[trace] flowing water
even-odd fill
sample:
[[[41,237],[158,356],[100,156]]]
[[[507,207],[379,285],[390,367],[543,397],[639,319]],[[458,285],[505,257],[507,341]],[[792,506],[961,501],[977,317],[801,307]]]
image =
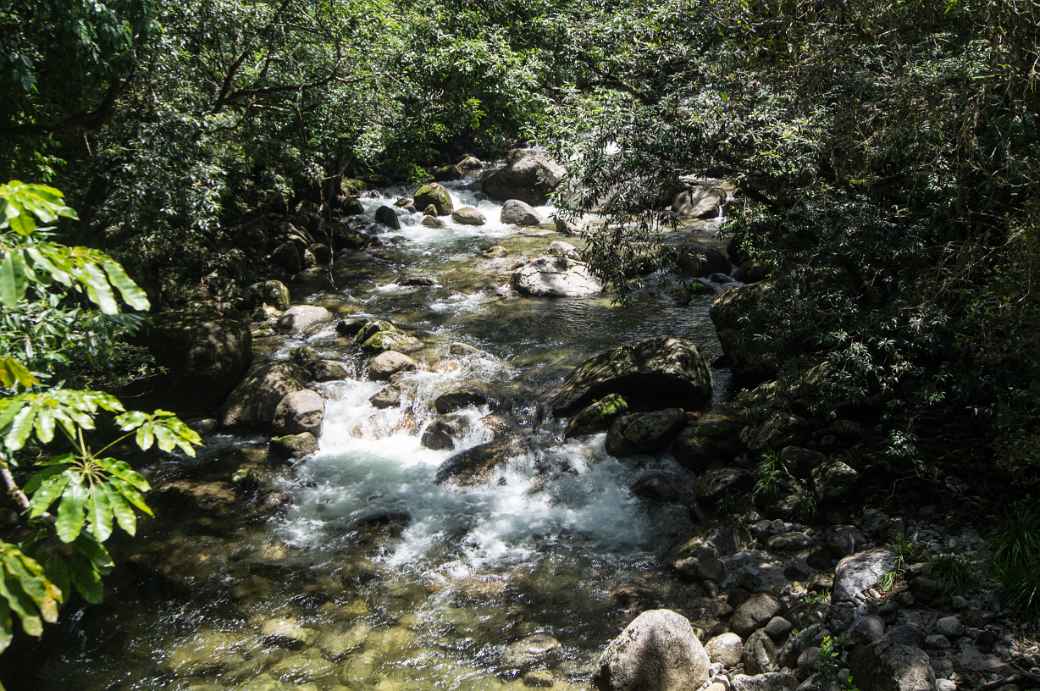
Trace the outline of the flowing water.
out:
[[[705,297],[685,307],[651,290],[622,307],[604,299],[525,299],[508,291],[508,273],[520,255],[536,256],[558,235],[540,228],[524,230],[499,223],[500,208],[462,182],[449,185],[456,205],[476,205],[490,221],[484,226],[423,227],[420,215],[403,215],[401,230],[374,229],[383,244],[380,251],[337,260],[335,288],[320,287],[300,301],[393,320],[418,334],[427,345],[420,370],[405,376],[401,406],[380,411],[368,401],[383,385],[364,378],[364,365],[329,328],[305,340],[320,353],[346,362],[355,376],[320,386],[328,401],[319,452],[278,482],[292,500],[282,513],[244,512],[238,518],[213,520],[188,514],[128,549],[128,563],[146,576],[113,583],[108,597],[118,607],[89,609],[65,622],[61,645],[35,688],[220,689],[475,689],[522,688],[525,673],[549,674],[557,688],[584,688],[601,649],[625,625],[634,601],[675,606],[699,595],[660,570],[661,556],[692,529],[684,507],[641,501],[628,490],[635,476],[650,469],[676,467],[669,458],[618,461],[606,454],[603,435],[564,442],[561,422],[546,417],[538,402],[579,361],[618,344],[663,334],[693,338],[712,358],[718,351]],[[491,415],[529,436],[531,450],[497,469],[489,482],[468,489],[435,484],[436,470],[450,455],[493,438]],[[420,444],[437,393],[467,380],[491,383],[505,405],[464,409],[468,430],[453,451],[433,451]],[[221,468],[264,457],[264,439],[215,434],[200,461],[170,460],[153,470],[157,479],[175,479],[190,462]],[[305,341],[275,337],[258,341],[260,350],[280,359]],[[397,197],[391,192],[363,199],[368,215]],[[210,486],[207,498],[219,503],[227,482]],[[452,356],[453,342],[464,342],[478,350]],[[433,285],[409,286],[416,277],[432,279]],[[727,385],[716,371],[716,396]]]

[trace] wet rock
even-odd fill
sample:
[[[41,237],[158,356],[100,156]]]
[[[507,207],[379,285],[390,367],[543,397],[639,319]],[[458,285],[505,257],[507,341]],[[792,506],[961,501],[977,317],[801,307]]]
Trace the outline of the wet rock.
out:
[[[555,684],[555,680],[552,674],[546,671],[531,671],[524,674],[522,679],[524,686],[531,688],[552,688]]]
[[[611,394],[598,400],[581,410],[568,421],[565,433],[565,438],[569,438],[599,433],[608,430],[612,421],[629,410],[627,402],[621,395]]]
[[[685,412],[677,407],[653,412],[628,414],[618,417],[611,425],[607,437],[606,444],[607,452],[616,457],[622,457],[645,453],[652,453],[666,449],[675,436],[687,421]]]
[[[859,475],[857,471],[843,461],[831,459],[814,468],[812,472],[812,479],[818,495],[825,500],[839,500],[850,494],[855,488]]]
[[[616,638],[610,643],[600,658],[599,667],[592,680],[598,691],[682,691],[699,688],[708,680],[710,662],[689,621],[684,617],[670,610],[651,610],[641,614]]]
[[[449,414],[468,407],[485,405],[489,403],[489,396],[485,387],[478,383],[471,383],[456,386],[447,391],[440,394],[434,399],[434,408],[441,415]]]
[[[434,215],[424,215],[424,216],[420,223],[425,227],[436,229],[442,229],[446,227],[446,223],[440,218]]]
[[[134,341],[144,345],[155,359],[156,363],[167,370],[167,374],[153,386],[163,391],[163,407],[172,407],[180,413],[208,413],[220,405],[246,374],[252,360],[252,338],[249,325],[246,321],[208,312],[166,312],[153,316]]]
[[[362,647],[371,630],[367,624],[362,622],[357,624],[346,630],[324,630],[317,640],[317,646],[328,659],[335,661],[342,660],[348,655]]]
[[[414,200],[410,197],[401,197],[396,200],[394,204],[395,207],[405,209],[415,209],[415,204]]]
[[[797,680],[792,674],[785,672],[772,672],[754,675],[738,674],[730,679],[730,691],[789,691],[796,688]]]
[[[305,683],[331,676],[336,672],[336,665],[324,659],[319,650],[314,647],[306,650],[286,656],[272,666],[268,671],[271,675],[285,682]]]
[[[303,305],[298,305],[289,308],[278,321],[275,329],[282,333],[305,334],[317,327],[333,319],[333,314],[327,309],[321,306]]]
[[[400,219],[395,209],[389,206],[383,205],[378,208],[375,213],[375,221],[393,230],[399,230],[401,227]]]
[[[513,199],[505,202],[501,211],[501,222],[505,224],[511,224],[523,227],[533,226],[537,226],[541,224],[542,220],[536,211],[528,204],[522,201]]]
[[[692,278],[702,277],[706,278],[715,274],[728,274],[731,268],[728,258],[719,250],[697,243],[691,243],[683,244],[672,249],[675,265],[681,275]]]
[[[517,437],[506,437],[468,449],[446,460],[438,469],[436,477],[437,484],[449,483],[464,486],[472,486],[488,481],[494,469],[511,459],[526,454],[529,446]]]
[[[452,212],[452,220],[462,225],[479,226],[485,225],[487,221],[486,217],[478,209],[471,207],[462,207]]]
[[[721,468],[706,471],[698,477],[695,483],[695,490],[697,497],[711,503],[717,503],[725,497],[744,494],[750,490],[754,483],[754,477],[749,471],[738,468]]]
[[[261,624],[260,631],[266,645],[295,649],[299,649],[311,644],[315,639],[317,632],[312,629],[304,627],[294,619],[281,617],[266,620]]]
[[[778,613],[781,607],[779,600],[770,593],[755,593],[737,608],[730,622],[731,628],[739,634],[746,635],[762,626]]]
[[[290,294],[288,289],[282,281],[276,280],[268,280],[262,282],[256,283],[250,286],[249,291],[250,301],[253,306],[268,305],[278,310],[284,310],[289,308],[290,304]]]
[[[743,642],[740,636],[734,633],[724,633],[709,640],[705,645],[705,649],[712,662],[718,663],[727,668],[735,667],[741,662],[743,655]]]
[[[561,644],[557,639],[546,633],[537,633],[508,645],[502,657],[502,666],[512,669],[526,670],[533,666],[542,663],[560,652]]]
[[[437,285],[436,280],[434,278],[427,276],[403,276],[398,279],[398,283],[403,286],[414,287],[431,287]]]
[[[451,450],[455,448],[455,442],[466,434],[469,430],[469,423],[466,417],[455,415],[445,415],[434,419],[427,427],[423,434],[421,441],[424,447],[435,450]]]
[[[295,392],[304,390],[305,373],[295,364],[280,362],[260,366],[254,370],[231,393],[224,405],[221,417],[221,424],[225,427],[241,427],[266,428],[272,423],[277,406],[285,396]]]
[[[573,414],[590,403],[609,394],[620,394],[634,411],[658,410],[670,407],[697,410],[710,404],[712,392],[711,372],[706,360],[692,341],[668,337],[659,337],[616,348],[591,358],[575,369],[553,394],[550,403],[555,415],[562,416]]]
[[[544,205],[548,199],[548,195],[558,187],[567,172],[563,167],[551,159],[547,153],[539,149],[516,149],[508,153],[506,165],[486,176],[482,182],[482,189],[485,194],[498,201],[519,200],[535,206]]]
[[[727,194],[723,189],[711,184],[691,186],[676,193],[671,204],[671,211],[680,218],[695,218],[700,219],[715,218],[720,215],[722,206],[727,202]]]
[[[894,642],[886,638],[876,644],[856,646],[848,655],[848,666],[860,691],[933,691],[935,683],[935,678],[930,666],[930,658],[924,651],[913,645]]]
[[[316,437],[320,435],[321,428],[324,416],[325,404],[324,399],[314,391],[304,389],[286,395],[276,407],[272,422],[272,429],[276,434],[285,435],[303,433],[310,433]]]
[[[537,258],[515,270],[511,278],[512,287],[522,294],[533,297],[588,297],[601,293],[604,287],[589,271],[585,264],[563,257],[542,256]]]
[[[402,331],[389,322],[381,320],[368,320],[355,334],[353,338],[354,344],[366,353],[375,354],[387,351],[396,351],[404,353],[415,352],[423,348],[423,343],[413,336]]]
[[[368,364],[368,372],[371,379],[378,381],[385,381],[398,372],[413,371],[419,367],[415,360],[408,356],[395,351],[386,351],[371,359]]]
[[[454,210],[454,206],[450,194],[447,189],[437,183],[431,183],[422,186],[417,190],[414,196],[414,201],[416,208],[425,209],[429,206],[433,206],[438,216],[450,216]]]
[[[777,667],[777,651],[773,642],[764,630],[758,630],[751,634],[745,642],[743,657],[744,670],[750,674],[758,674],[776,671]]]
[[[361,317],[352,317],[338,321],[335,327],[337,334],[342,337],[348,338],[352,338],[358,334],[371,320]]]
[[[402,394],[400,388],[395,385],[387,385],[369,399],[369,402],[378,409],[383,409],[396,408],[400,406]]]
[[[292,459],[300,459],[317,452],[319,447],[315,435],[309,432],[294,434],[273,437],[270,442],[270,453],[273,460],[286,461]]]
[[[220,673],[243,661],[242,650],[248,649],[250,641],[239,634],[208,629],[204,629],[175,645],[167,652],[165,666],[174,674],[181,677],[200,676]]]
[[[320,382],[338,381],[350,378],[351,374],[350,370],[342,363],[334,360],[319,360],[308,365],[306,369],[311,381]]]

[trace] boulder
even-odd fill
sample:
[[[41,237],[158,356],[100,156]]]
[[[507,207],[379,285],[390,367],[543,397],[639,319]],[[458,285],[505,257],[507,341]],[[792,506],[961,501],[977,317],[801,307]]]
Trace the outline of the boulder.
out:
[[[213,313],[187,312],[164,312],[152,317],[134,340],[145,346],[166,373],[152,388],[162,392],[164,406],[185,414],[197,414],[208,413],[220,406],[247,373],[252,360],[252,337],[247,321]]]
[[[272,423],[272,429],[275,433],[283,435],[302,433],[306,432],[318,437],[320,433],[325,411],[325,403],[323,398],[316,392],[304,389],[286,395],[276,406]]]
[[[741,662],[743,655],[743,642],[740,636],[731,632],[727,632],[714,637],[705,644],[706,651],[711,661],[722,665],[727,668],[733,668]]]
[[[795,676],[786,672],[772,672],[754,675],[738,674],[730,678],[730,691],[790,691],[796,688],[798,683]]]
[[[469,430],[469,422],[466,417],[455,415],[443,415],[436,418],[428,425],[422,435],[421,442],[424,447],[435,450],[453,450],[457,439],[465,435]]]
[[[438,183],[430,183],[420,187],[416,192],[414,196],[414,204],[416,208],[426,210],[428,206],[433,206],[438,216],[450,216],[454,210],[454,205],[452,201],[451,196],[447,189]]]
[[[321,359],[307,365],[306,370],[312,382],[322,382],[337,381],[347,379],[351,377],[351,372],[343,363],[333,360]]]
[[[857,646],[849,653],[847,663],[858,688],[862,691],[932,691],[935,687],[935,677],[930,665],[930,658],[928,654],[915,645],[896,641],[887,637],[874,644]]]
[[[295,392],[304,390],[305,373],[297,365],[285,362],[262,365],[250,373],[232,392],[224,404],[221,417],[221,424],[225,427],[241,427],[266,428],[273,422],[276,408],[285,396]]]
[[[740,431],[743,425],[743,420],[734,414],[724,411],[711,411],[706,413],[680,432],[672,448],[673,455],[680,464],[697,474],[714,465],[729,463],[743,451],[743,445],[740,439]]]
[[[633,482],[630,487],[632,494],[644,499],[666,502],[678,502],[685,503],[693,497],[692,488],[688,486],[687,478],[680,474],[665,470],[650,470],[639,475]]]
[[[639,615],[622,633],[610,643],[600,658],[598,669],[592,679],[595,688],[601,691],[687,691],[700,688],[708,680],[710,662],[689,621],[678,613],[668,610],[650,610]]]
[[[482,191],[493,199],[500,201],[517,200],[536,206],[545,205],[549,196],[561,183],[566,173],[565,169],[549,157],[547,153],[539,149],[515,149],[509,153],[505,166],[492,172],[482,180]]]
[[[376,409],[386,409],[399,407],[401,403],[401,391],[399,387],[395,385],[387,385],[371,397],[369,401]]]
[[[302,254],[297,244],[290,241],[281,244],[274,249],[271,254],[271,262],[291,275],[301,271],[304,267]]]
[[[282,333],[291,333],[297,335],[305,334],[324,323],[332,320],[334,316],[329,310],[321,306],[303,305],[297,305],[288,309],[277,322],[275,329]]]
[[[815,467],[811,473],[816,493],[822,500],[839,500],[847,496],[854,490],[859,477],[859,473],[843,461],[836,459],[830,459]]]
[[[452,220],[462,225],[481,226],[486,224],[487,220],[483,213],[477,209],[472,207],[462,207],[452,212]]]
[[[444,461],[438,469],[436,476],[437,484],[452,484],[462,486],[473,486],[487,481],[494,469],[512,459],[526,454],[529,446],[517,437],[504,437],[488,443],[479,445],[455,455]]]
[[[665,449],[687,421],[686,414],[681,408],[672,408],[658,411],[623,415],[614,420],[609,430],[606,442],[607,452],[616,457],[622,457],[645,453],[653,453]]]
[[[525,202],[516,199],[512,199],[505,202],[501,211],[501,222],[505,224],[510,224],[524,227],[541,225],[542,220],[534,208]]]
[[[609,394],[585,407],[571,418],[568,422],[565,433],[565,438],[594,434],[607,431],[614,419],[628,411],[628,404],[622,396],[615,394]]]
[[[467,407],[486,405],[489,401],[488,393],[485,387],[478,383],[467,383],[457,385],[438,395],[434,400],[434,408],[438,413],[443,415],[452,413]]]
[[[727,197],[726,193],[717,187],[696,185],[680,191],[674,196],[671,208],[672,212],[681,218],[693,218],[700,219],[715,218],[719,216],[722,206],[726,203]]]
[[[681,275],[692,278],[707,278],[715,274],[728,275],[732,267],[727,257],[717,249],[698,243],[688,242],[673,248],[673,260],[677,269]]]
[[[446,227],[446,224],[443,220],[436,216],[430,215],[424,215],[421,224],[425,227],[436,229],[442,229]]]
[[[381,320],[367,320],[353,336],[354,345],[369,354],[376,354],[387,351],[395,351],[405,353],[415,352],[423,348],[423,344],[416,338],[402,331],[389,322]]]
[[[542,256],[537,258],[518,268],[513,272],[511,281],[514,288],[522,294],[534,297],[588,297],[601,293],[604,287],[589,271],[585,264],[563,257]]]
[[[269,280],[256,283],[250,286],[249,291],[252,306],[268,305],[278,310],[286,310],[290,305],[290,294],[288,289],[282,281],[276,280]]]
[[[870,598],[870,591],[876,588],[885,574],[894,570],[897,563],[896,555],[888,549],[876,548],[848,556],[840,560],[835,570],[831,601],[832,605],[846,603],[858,607],[866,603]]]
[[[739,634],[746,635],[761,627],[779,612],[781,606],[776,597],[769,593],[755,593],[736,609],[730,621],[730,627]]]
[[[711,540],[698,536],[689,540],[673,552],[671,567],[684,579],[695,582],[709,581],[718,583],[723,580],[725,573],[725,567],[719,556],[719,549]]]
[[[550,243],[546,251],[548,255],[576,261],[580,261],[580,254],[577,248],[573,244],[563,241],[557,240]]]
[[[370,360],[368,364],[368,372],[371,379],[378,381],[385,381],[390,379],[395,373],[415,370],[418,365],[411,357],[395,351],[385,351]]]
[[[705,408],[710,404],[712,396],[712,381],[708,363],[692,341],[669,337],[658,337],[615,348],[589,359],[574,370],[552,395],[550,405],[557,416],[570,415],[596,400],[610,394],[621,395],[633,411],[646,411],[675,407],[691,411]]]
[[[382,205],[375,211],[375,221],[394,230],[399,230],[401,227],[401,222],[394,208],[386,205]]]
[[[272,438],[269,445],[271,457],[276,460],[283,461],[302,458],[317,452],[319,448],[316,437],[310,431],[301,433],[278,436]]]
[[[775,287],[771,280],[723,291],[716,296],[710,311],[710,316],[715,326],[720,343],[732,367],[741,377],[752,380],[768,379],[778,372],[778,357],[773,344],[767,339],[758,338],[757,334],[769,332],[769,325],[764,321],[770,317],[762,312],[761,305]]]
[[[743,659],[744,670],[750,674],[758,674],[777,671],[777,651],[774,643],[765,631],[760,629],[750,635],[744,645]]]

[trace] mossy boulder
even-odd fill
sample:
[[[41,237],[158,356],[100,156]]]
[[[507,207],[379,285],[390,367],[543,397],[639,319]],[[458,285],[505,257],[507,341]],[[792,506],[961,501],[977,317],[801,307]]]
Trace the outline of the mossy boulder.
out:
[[[368,320],[355,333],[353,339],[354,345],[369,354],[373,355],[389,351],[396,351],[402,353],[414,352],[422,349],[423,345],[418,339],[404,332],[390,322],[383,320]]]
[[[413,198],[415,207],[419,209],[425,209],[431,205],[435,207],[438,216],[450,216],[454,210],[454,206],[450,194],[446,188],[437,183],[430,183],[422,186],[417,190]]]
[[[687,422],[686,412],[677,407],[663,410],[645,413],[637,413],[620,416],[613,421],[607,436],[606,445],[607,451],[612,455],[619,458],[638,454],[659,452],[667,448],[678,432]]]
[[[591,358],[575,369],[551,396],[550,404],[555,414],[564,416],[573,414],[592,402],[610,394],[621,395],[633,411],[645,411],[679,408],[686,410],[697,410],[707,408],[712,400],[712,380],[708,362],[691,340],[669,337],[658,337],[619,347]]]
[[[611,394],[596,401],[580,411],[569,420],[565,433],[565,438],[594,434],[608,430],[613,420],[619,416],[628,412],[629,407],[623,396],[616,394]]]

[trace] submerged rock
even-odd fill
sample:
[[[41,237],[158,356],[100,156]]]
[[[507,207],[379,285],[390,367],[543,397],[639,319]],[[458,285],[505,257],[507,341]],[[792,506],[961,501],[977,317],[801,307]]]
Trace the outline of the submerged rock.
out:
[[[609,394],[620,394],[634,411],[644,411],[675,407],[687,410],[697,410],[709,406],[712,395],[712,381],[708,363],[692,341],[669,337],[659,337],[616,348],[591,358],[575,369],[553,394],[550,403],[555,414],[564,416],[572,414],[593,401]]]
[[[446,188],[437,183],[430,183],[420,187],[416,192],[414,196],[414,204],[416,208],[425,210],[428,206],[433,206],[438,216],[450,216],[454,210],[454,206],[450,194]]]
[[[426,448],[437,450],[451,450],[455,448],[455,442],[469,431],[469,423],[466,417],[455,415],[443,415],[433,420],[424,431],[421,441]]]
[[[521,439],[516,437],[506,437],[468,449],[444,461],[438,469],[436,476],[437,485],[448,483],[464,486],[476,485],[487,481],[496,468],[513,458],[526,454],[529,446]]]
[[[279,460],[299,459],[317,452],[319,447],[315,435],[309,432],[299,433],[273,437],[270,442],[270,450],[272,458]]]
[[[537,633],[508,645],[502,659],[502,666],[509,668],[524,671],[536,665],[541,664],[558,653],[561,648],[560,642],[549,634]]]
[[[687,422],[686,413],[677,407],[663,410],[646,413],[635,413],[621,416],[614,420],[607,435],[606,446],[608,453],[616,457],[623,457],[637,454],[658,452],[668,447],[674,437]]]
[[[667,610],[651,610],[641,614],[616,638],[611,642],[600,658],[599,667],[592,681],[598,691],[687,691],[700,688],[708,680],[710,662],[688,619],[673,611]]]
[[[550,257],[546,256],[537,258],[515,270],[512,276],[512,285],[520,293],[534,297],[588,297],[601,293],[604,287],[588,270],[585,264],[573,260],[566,257]]]
[[[391,384],[384,387],[370,398],[369,402],[378,409],[386,409],[400,407],[402,395],[400,388],[395,385]]]
[[[506,165],[486,176],[482,182],[482,191],[493,199],[500,201],[519,200],[535,206],[546,204],[549,195],[559,186],[567,172],[544,151],[539,149],[516,149],[509,152]]]
[[[434,408],[439,414],[444,415],[472,406],[480,406],[488,404],[490,398],[485,387],[478,383],[472,383],[458,385],[438,395],[434,400]]]
[[[501,211],[501,223],[516,225],[521,227],[536,226],[541,224],[542,220],[534,208],[525,202],[516,199],[512,199],[505,202]]]

